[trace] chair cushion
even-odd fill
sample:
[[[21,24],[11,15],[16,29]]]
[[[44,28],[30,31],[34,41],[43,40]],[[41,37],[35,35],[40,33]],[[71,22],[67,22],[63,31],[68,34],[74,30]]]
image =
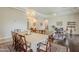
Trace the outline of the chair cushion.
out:
[[[42,50],[45,50],[46,52],[46,45],[44,45],[40,46],[41,51]]]

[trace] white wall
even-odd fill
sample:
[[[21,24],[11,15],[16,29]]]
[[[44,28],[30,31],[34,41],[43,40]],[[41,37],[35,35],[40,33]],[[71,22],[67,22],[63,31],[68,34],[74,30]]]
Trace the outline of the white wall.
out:
[[[11,30],[16,29],[22,29],[27,30],[27,23],[26,16],[23,12],[13,8],[10,8],[6,7],[8,8],[0,8],[0,38],[6,38],[11,36]]]

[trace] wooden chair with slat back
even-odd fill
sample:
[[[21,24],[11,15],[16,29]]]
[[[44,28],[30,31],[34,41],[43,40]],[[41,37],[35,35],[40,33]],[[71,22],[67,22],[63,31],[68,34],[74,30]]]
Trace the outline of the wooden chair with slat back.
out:
[[[19,35],[15,32],[12,32],[13,44],[13,48],[14,46],[15,51],[20,51],[20,46],[19,46],[21,42],[21,40],[19,39],[21,39]]]
[[[27,46],[27,42],[25,36],[24,36],[17,34],[17,38],[18,42],[16,43],[17,45],[17,49],[20,53],[22,51],[25,52],[31,52],[33,50],[31,48]]]
[[[13,31],[10,32],[12,33],[13,45],[12,46],[14,47],[15,51],[24,51],[24,52],[28,51],[32,51],[31,47],[30,49],[31,44],[30,42],[28,46],[27,42],[28,43],[26,40],[25,36],[17,34],[19,33],[17,32],[21,30],[17,30],[17,29]]]

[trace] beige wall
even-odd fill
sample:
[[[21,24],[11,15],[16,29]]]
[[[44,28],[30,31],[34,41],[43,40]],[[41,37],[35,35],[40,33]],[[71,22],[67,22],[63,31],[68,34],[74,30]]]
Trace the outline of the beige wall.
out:
[[[0,8],[0,38],[6,38],[11,36],[11,30],[16,29],[21,29],[26,30],[27,26],[27,24],[26,20],[27,22],[25,13],[23,13],[23,12],[13,8],[7,8],[9,7],[5,8]]]

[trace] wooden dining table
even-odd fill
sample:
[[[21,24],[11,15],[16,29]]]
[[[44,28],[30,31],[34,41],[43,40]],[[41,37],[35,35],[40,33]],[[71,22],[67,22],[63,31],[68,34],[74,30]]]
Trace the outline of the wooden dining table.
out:
[[[48,35],[37,33],[32,32],[29,34],[26,33],[28,32],[18,32],[19,35],[24,35],[26,37],[26,41],[30,42],[31,43],[31,47],[33,51],[33,52],[37,52],[37,44],[40,42],[46,43],[48,38]]]

